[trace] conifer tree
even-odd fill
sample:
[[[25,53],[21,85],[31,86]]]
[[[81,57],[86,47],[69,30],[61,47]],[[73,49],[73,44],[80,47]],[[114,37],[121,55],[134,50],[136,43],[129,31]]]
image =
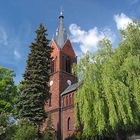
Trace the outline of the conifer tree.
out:
[[[41,124],[45,117],[44,105],[46,101],[49,97],[50,95],[48,83],[49,79],[50,71],[51,53],[51,49],[49,45],[49,40],[45,37],[47,36],[45,27],[41,24],[36,32],[37,36],[36,34],[35,42],[30,45],[30,52],[28,56],[26,69],[24,74],[23,76],[24,80],[22,82],[22,86],[20,98],[17,107],[19,111],[19,116],[22,118],[26,118],[28,119],[35,124],[39,126]]]

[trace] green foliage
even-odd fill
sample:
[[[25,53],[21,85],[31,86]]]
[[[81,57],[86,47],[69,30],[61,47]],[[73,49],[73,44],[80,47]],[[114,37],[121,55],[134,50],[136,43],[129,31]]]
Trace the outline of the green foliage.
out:
[[[6,127],[8,118],[8,115],[4,113],[1,113],[0,116],[0,126],[2,126]]]
[[[81,58],[80,62],[76,67],[76,72],[78,76],[82,79],[82,84],[80,88],[77,93],[76,100],[76,110],[77,114],[80,114],[80,119],[84,127],[83,130],[83,134],[86,136],[91,136],[95,138],[98,136],[112,136],[112,137],[121,131],[125,131],[125,133],[132,133],[137,126],[140,125],[140,119],[139,121],[140,115],[140,26],[138,22],[134,22],[129,25],[127,29],[123,31],[121,31],[122,35],[122,39],[118,47],[113,51],[110,40],[105,39],[101,42],[99,50],[97,54],[91,54],[87,53]],[[77,126],[79,126],[79,118],[76,117]]]
[[[47,34],[45,33],[46,31],[45,27],[42,25],[40,25],[38,30],[36,32],[37,36],[34,43],[32,43],[30,47],[30,51],[27,62],[26,70],[24,74],[24,79],[21,84],[20,90],[21,92],[18,105],[17,104],[17,108],[19,111],[19,116],[22,118],[27,118],[34,123],[39,125],[46,116],[45,114],[44,107],[45,102],[49,97],[50,96],[48,82],[49,80],[50,70],[51,54],[50,56],[51,50],[51,49],[49,46],[49,40],[45,38]]]
[[[8,124],[5,131],[4,138],[2,139],[7,140],[13,140],[13,138],[17,130],[17,128],[16,124],[10,123],[12,124]]]
[[[14,104],[16,100],[16,94],[17,96],[16,87],[14,83],[13,78],[15,76],[12,70],[10,70],[1,66],[0,67],[0,113],[12,113],[14,110]]]
[[[0,67],[0,139],[8,140],[12,139],[13,136],[15,131],[16,131],[16,126],[12,120],[13,117],[12,117],[15,113],[15,105],[17,98],[18,92],[17,94],[17,89],[14,83],[13,77],[15,76],[13,71],[9,69],[5,68],[1,66]]]
[[[12,140],[13,137],[17,129],[17,128],[16,124],[12,121],[9,119],[11,119],[9,115],[5,114],[1,114],[0,117],[0,139],[5,140]]]
[[[1,114],[0,117],[0,137],[1,139],[2,135],[6,134],[5,133],[6,128],[7,124],[7,120],[8,118],[6,114]]]
[[[22,120],[21,119],[18,123],[17,128],[17,130],[14,136],[13,140],[33,140],[37,139],[37,127],[29,121],[26,119]]]
[[[42,138],[43,136],[42,140],[53,140],[54,136],[55,135],[51,132],[49,131],[45,131],[47,132],[44,132]]]
[[[48,114],[47,126],[45,130],[42,134],[43,140],[54,140],[55,138],[55,130],[53,128],[52,119],[50,114]]]

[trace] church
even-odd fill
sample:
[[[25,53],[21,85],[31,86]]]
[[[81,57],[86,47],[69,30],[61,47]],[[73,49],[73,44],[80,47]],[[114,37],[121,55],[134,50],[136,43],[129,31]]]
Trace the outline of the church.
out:
[[[51,72],[52,72],[50,78],[50,90],[51,96],[49,100],[45,106],[45,111],[51,115],[51,119],[53,127],[55,131],[57,140],[64,140],[69,137],[72,136],[75,130],[74,109],[74,105],[75,91],[77,90],[78,86],[77,80],[76,76],[72,74],[72,65],[77,63],[77,58],[75,52],[69,39],[67,36],[67,33],[64,27],[64,16],[62,12],[61,12],[59,17],[58,20],[58,25],[55,36],[52,39],[50,45],[53,50],[51,54],[52,59]]]

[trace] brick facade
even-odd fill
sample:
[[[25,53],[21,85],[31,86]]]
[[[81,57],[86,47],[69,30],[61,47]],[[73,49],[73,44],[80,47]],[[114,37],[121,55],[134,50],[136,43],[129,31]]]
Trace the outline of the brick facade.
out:
[[[74,122],[74,92],[71,92],[63,96],[62,97],[62,109],[61,116],[62,122],[62,126],[61,131],[62,129],[62,136],[64,140],[66,138],[73,135],[75,129]],[[69,122],[68,121],[70,118],[70,125],[68,129],[68,127],[69,123],[68,125]]]
[[[58,27],[56,33],[56,35],[52,40],[50,45],[53,50],[51,54],[52,60],[52,73],[50,79],[50,88],[51,96],[45,106],[45,111],[50,114],[53,125],[52,127],[53,127],[56,133],[56,139],[59,140],[65,140],[65,138],[67,138],[72,135],[75,129],[74,124],[74,95],[76,88],[75,88],[77,80],[77,78],[71,73],[72,65],[77,62],[77,58],[75,54],[74,50],[70,41],[67,37],[63,22],[64,18],[62,12],[60,13]]]
[[[77,63],[77,59],[75,53],[69,40],[67,40],[63,48],[58,48],[58,47],[54,40],[52,40],[51,45],[51,46],[53,49],[53,51],[51,55],[53,59],[54,63],[54,70],[52,74],[51,73],[50,81],[54,81],[51,83],[54,83],[50,86],[51,98],[51,106],[49,100],[45,106],[45,109],[47,113],[50,112],[53,125],[54,128],[56,132],[57,138],[57,140],[63,140],[69,136],[72,135],[75,129],[74,126],[74,93],[73,91],[62,96],[61,93],[69,86],[67,81],[70,80],[71,82],[71,84],[73,84],[77,82],[77,78],[72,74],[68,72],[66,72],[66,61],[67,57],[69,57],[71,61],[71,67],[73,63]],[[67,126],[70,125],[70,128]],[[68,123],[69,120],[69,124]]]

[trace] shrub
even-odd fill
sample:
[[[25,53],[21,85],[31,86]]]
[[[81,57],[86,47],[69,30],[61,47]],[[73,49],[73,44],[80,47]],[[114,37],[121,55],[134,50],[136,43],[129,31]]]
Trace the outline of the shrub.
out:
[[[33,124],[27,120],[25,118],[24,120],[20,120],[18,123],[18,127],[17,125],[18,128],[15,134],[14,139],[15,140],[33,140],[37,139],[37,127]]]
[[[17,127],[15,123],[13,123],[15,122],[11,120],[10,116],[4,113],[2,114],[0,114],[0,139],[5,140],[12,140],[12,138],[13,138],[15,133],[17,129]]]
[[[42,140],[53,140],[54,135],[52,134],[54,133],[52,133],[48,131],[49,132],[45,132],[44,131]]]

